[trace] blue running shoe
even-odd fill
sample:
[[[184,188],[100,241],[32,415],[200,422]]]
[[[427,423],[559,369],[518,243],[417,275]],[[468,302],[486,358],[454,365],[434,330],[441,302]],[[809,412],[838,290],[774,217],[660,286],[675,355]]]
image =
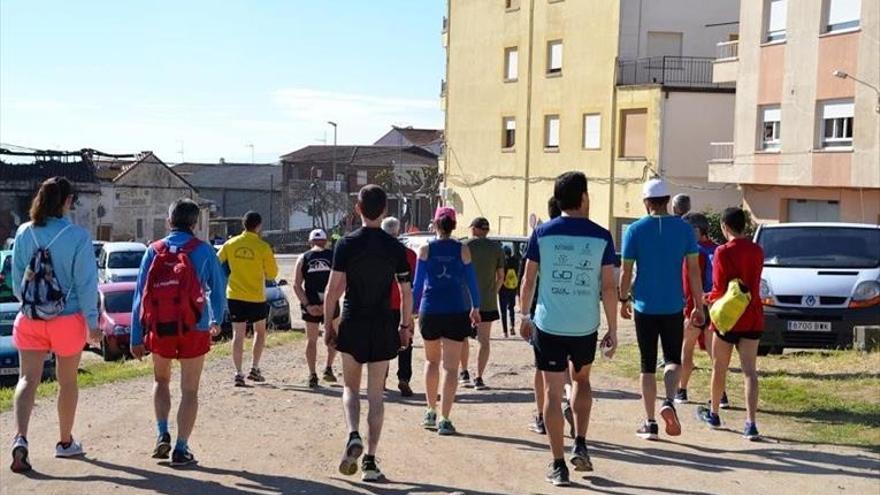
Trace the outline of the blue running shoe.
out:
[[[699,420],[707,424],[711,429],[717,429],[721,427],[721,422],[719,414],[712,413],[710,409],[705,407],[700,407],[697,412],[697,416]]]

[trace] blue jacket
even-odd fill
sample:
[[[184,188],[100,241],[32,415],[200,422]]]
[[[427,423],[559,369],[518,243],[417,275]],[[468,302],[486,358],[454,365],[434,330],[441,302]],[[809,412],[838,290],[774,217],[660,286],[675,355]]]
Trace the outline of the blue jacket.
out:
[[[202,242],[189,256],[195,268],[209,302],[197,326],[198,331],[209,331],[211,324],[222,322],[226,306],[226,290],[227,280],[215,251],[209,244]],[[142,345],[144,341],[143,326],[140,317],[141,300],[146,277],[156,252],[149,246],[142,261],[136,284],[132,310],[131,329],[131,345]],[[190,233],[183,231],[173,231],[163,240],[170,246],[182,247],[194,236]]]
[[[31,222],[21,225],[16,234],[13,250],[13,259],[12,282],[15,296],[21,301],[21,284],[24,273],[37,247],[34,241],[35,235],[40,247],[46,247],[60,233],[59,237],[48,247],[58,282],[67,296],[62,315],[84,314],[90,329],[96,329],[98,323],[97,294],[97,263],[89,233],[81,227],[73,224],[66,216],[61,218],[49,217],[44,226],[31,227]]]

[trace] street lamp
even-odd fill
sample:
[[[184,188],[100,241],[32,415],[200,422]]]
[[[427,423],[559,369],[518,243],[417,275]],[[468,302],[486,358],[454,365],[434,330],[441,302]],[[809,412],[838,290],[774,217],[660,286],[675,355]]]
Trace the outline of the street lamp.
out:
[[[873,90],[877,94],[878,98],[877,104],[875,108],[875,112],[880,113],[880,89],[867,82],[855,77],[840,69],[832,70],[832,75],[838,78],[845,79],[849,78],[856,82]]]
[[[332,161],[332,179],[334,182],[337,181],[336,166],[336,158],[337,136],[337,131],[338,127],[336,122],[331,121],[326,122],[333,127],[333,138]]]

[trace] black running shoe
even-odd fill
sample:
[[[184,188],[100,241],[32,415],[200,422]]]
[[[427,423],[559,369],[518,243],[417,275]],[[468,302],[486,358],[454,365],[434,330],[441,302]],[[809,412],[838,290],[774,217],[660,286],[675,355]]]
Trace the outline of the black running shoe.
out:
[[[17,435],[13,441],[12,452],[12,462],[9,468],[15,473],[25,473],[31,471],[32,467],[29,461],[28,441],[24,437]]]
[[[659,431],[658,425],[656,421],[652,421],[648,420],[643,423],[636,433],[638,437],[648,440],[657,440]]]
[[[398,388],[402,397],[413,397],[413,392],[408,382],[404,381],[399,381]]]
[[[331,367],[327,366],[324,371],[323,376],[324,381],[328,382],[329,383],[336,383],[337,379]]]
[[[245,387],[247,386],[244,375],[240,374],[241,373],[236,373],[234,377],[234,386],[237,387]]]
[[[352,432],[350,436],[345,448],[339,467],[339,470],[341,474],[349,476],[353,475],[357,472],[358,466],[357,461],[363,453],[364,447],[362,439],[357,432]]]
[[[677,436],[681,435],[682,429],[681,424],[677,415],[677,412],[672,401],[668,400],[664,400],[663,405],[660,410],[660,415],[665,423],[665,431],[668,436]]]
[[[319,386],[319,382],[317,374],[311,374],[308,381],[308,387],[314,389],[318,387]]]
[[[724,392],[719,402],[719,408],[725,410],[730,409],[731,405],[727,396],[726,392]]]
[[[688,394],[686,389],[678,389],[678,390],[673,401],[677,404],[687,404],[688,402]]]
[[[188,448],[184,450],[175,449],[172,454],[171,459],[170,465],[173,467],[179,467],[193,464],[197,462],[194,456]]]
[[[573,446],[570,462],[575,467],[575,471],[593,471],[593,466],[585,443],[579,445],[576,441],[574,448]]]
[[[466,387],[470,387],[471,385],[471,381],[469,373],[469,371],[465,369],[460,371],[459,376],[459,384]]]
[[[555,462],[550,464],[548,472],[546,476],[546,481],[556,486],[570,486],[569,470],[565,464],[558,464]]]
[[[259,368],[251,368],[251,369],[247,378],[255,382],[264,382],[266,381],[261,372]]]
[[[365,455],[362,461],[361,467],[362,471],[362,481],[367,482],[375,482],[384,480],[384,476],[378,467],[375,456]]]
[[[166,459],[168,458],[172,448],[171,441],[171,437],[170,433],[166,432],[158,436],[156,445],[153,453],[151,458],[158,459]]]
[[[569,436],[574,439],[576,436],[576,431],[573,413],[569,400],[564,399],[562,403],[563,413],[565,419],[569,426]]]
[[[481,377],[477,377],[476,379],[475,377],[473,384],[473,388],[476,390],[484,390],[488,389],[488,388]]]
[[[542,416],[539,415],[535,417],[533,422],[529,425],[529,429],[534,432],[542,435],[546,435],[546,427]]]

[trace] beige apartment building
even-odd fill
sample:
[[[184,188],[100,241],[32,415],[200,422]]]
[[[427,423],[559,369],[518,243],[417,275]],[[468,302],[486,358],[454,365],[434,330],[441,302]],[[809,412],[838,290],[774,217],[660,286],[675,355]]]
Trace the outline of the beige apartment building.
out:
[[[880,223],[880,0],[742,0],[738,40],[720,44],[715,67],[715,82],[736,82],[736,117],[733,143],[715,143],[714,159],[710,162],[709,175],[712,181],[740,184],[745,203],[759,222],[830,221]]]
[[[664,0],[449,0],[442,38],[447,54],[447,76],[441,94],[446,120],[446,148],[440,164],[445,179],[444,198],[466,218],[487,216],[497,234],[527,234],[532,220],[546,219],[546,207],[556,175],[569,170],[582,170],[590,180],[591,218],[618,234],[625,225],[644,214],[640,193],[643,181],[658,174],[672,182],[674,191],[691,194],[697,209],[719,209],[742,201],[736,184],[711,184],[708,177],[709,143],[733,141],[734,86],[711,81],[716,44],[730,40],[737,33],[738,1]]]

